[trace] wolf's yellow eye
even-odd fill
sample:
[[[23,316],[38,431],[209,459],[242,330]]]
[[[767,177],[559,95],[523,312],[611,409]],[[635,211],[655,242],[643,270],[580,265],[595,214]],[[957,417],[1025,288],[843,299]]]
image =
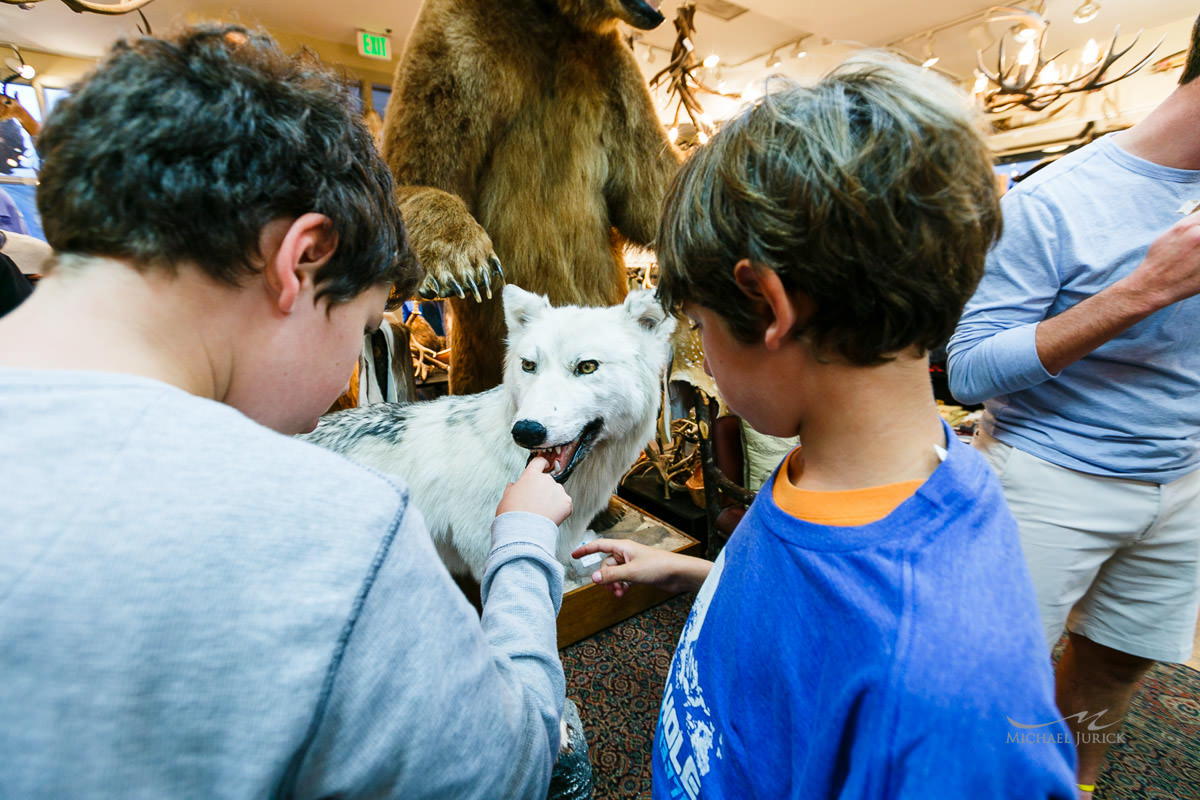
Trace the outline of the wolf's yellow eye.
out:
[[[533,361],[525,359],[521,359],[521,364],[523,371],[530,373],[535,372],[536,368],[536,363]]]
[[[580,361],[576,368],[576,374],[590,374],[595,372],[598,367],[598,361],[592,360]]]

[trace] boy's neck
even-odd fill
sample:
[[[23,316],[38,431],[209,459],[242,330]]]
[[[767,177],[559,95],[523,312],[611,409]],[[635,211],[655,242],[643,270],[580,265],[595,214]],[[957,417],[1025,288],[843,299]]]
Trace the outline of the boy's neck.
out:
[[[0,365],[33,368],[96,371],[131,374],[162,381],[199,396],[217,399],[222,394],[222,364],[230,354],[228,344],[237,332],[227,325],[237,294],[215,284],[197,270],[184,267],[174,276],[159,270],[139,272],[128,263],[117,259],[91,258],[65,262],[41,280],[32,296],[0,321]],[[179,282],[190,283],[187,291],[180,291]]]
[[[803,458],[790,461],[788,479],[798,488],[815,491],[853,490],[927,478],[940,463],[934,446],[946,447],[944,431],[932,393],[926,358],[902,356],[887,364],[870,368],[830,365],[820,378],[822,401],[807,413],[800,434]]]

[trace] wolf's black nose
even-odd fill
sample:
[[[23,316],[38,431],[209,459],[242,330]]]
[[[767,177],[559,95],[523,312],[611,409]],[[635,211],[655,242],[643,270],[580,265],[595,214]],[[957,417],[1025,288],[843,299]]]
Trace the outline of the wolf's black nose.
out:
[[[514,441],[519,445],[526,448],[534,448],[544,443],[548,432],[546,428],[537,421],[525,419],[517,421],[513,426],[511,432]]]

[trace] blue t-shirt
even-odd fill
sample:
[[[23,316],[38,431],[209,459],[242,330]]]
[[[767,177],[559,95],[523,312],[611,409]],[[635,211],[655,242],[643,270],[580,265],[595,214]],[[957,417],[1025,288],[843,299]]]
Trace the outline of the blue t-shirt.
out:
[[[883,519],[866,525],[835,527],[812,524],[789,516],[773,502],[770,482],[763,488],[717,561],[697,597],[671,664],[653,748],[654,798],[921,798],[1075,798],[1074,750],[1053,699],[1052,669],[1015,526],[993,473],[977,453],[951,437],[948,457],[918,491]]]
[[[1003,200],[1004,234],[989,255],[983,278],[948,345],[948,369],[952,394],[966,402],[987,402],[983,428],[998,440],[1057,465],[1089,474],[1166,484],[1200,467],[1200,295],[1188,298],[1156,312],[1053,376],[1044,369],[1036,351],[1035,330],[1040,322],[1078,304],[1132,272],[1144,258],[1151,243],[1200,201],[1200,171],[1172,169],[1135,157],[1107,137],[1066,156],[1017,185]]]

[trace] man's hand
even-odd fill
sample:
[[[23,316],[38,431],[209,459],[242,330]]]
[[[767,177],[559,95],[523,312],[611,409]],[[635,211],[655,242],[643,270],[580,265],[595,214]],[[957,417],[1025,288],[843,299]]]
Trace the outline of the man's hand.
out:
[[[1200,293],[1200,213],[1195,212],[1182,219],[1157,238],[1151,245],[1144,260],[1131,274],[1121,281],[1130,292],[1143,297],[1148,307],[1157,310]]]
[[[1200,214],[1194,213],[1176,223],[1153,242],[1142,262],[1127,276],[1065,311],[1038,324],[1036,331],[1036,344],[1038,356],[1047,372],[1056,375],[1064,369],[1159,310],[1181,300],[1200,294]]]

